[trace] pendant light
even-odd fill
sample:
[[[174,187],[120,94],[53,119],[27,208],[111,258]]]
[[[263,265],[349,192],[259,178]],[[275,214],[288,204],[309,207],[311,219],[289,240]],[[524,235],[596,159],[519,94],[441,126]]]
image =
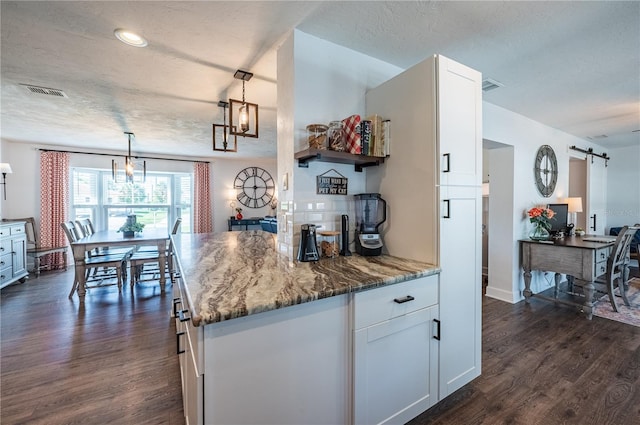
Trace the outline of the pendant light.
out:
[[[218,106],[223,108],[223,124],[213,124],[213,151],[233,152],[237,152],[237,136],[231,132],[226,120],[226,110],[229,106],[229,102],[219,101]],[[231,135],[233,138],[233,146],[230,146]]]
[[[134,133],[130,132],[124,132],[128,137],[128,153],[125,159],[125,165],[124,169],[125,173],[125,182],[130,183],[134,183],[134,177],[135,165],[134,158],[131,154],[131,139],[133,135],[135,137]],[[112,160],[112,177],[115,182],[117,182],[117,164],[115,160]],[[143,182],[146,182],[146,161],[142,161],[143,169]]]
[[[242,80],[242,100],[229,99],[230,111],[229,120],[230,134],[238,136],[258,138],[258,104],[247,102],[245,98],[245,82],[250,80],[253,76],[253,73],[241,70],[237,70],[234,75],[234,78]],[[233,119],[237,116],[237,121]]]

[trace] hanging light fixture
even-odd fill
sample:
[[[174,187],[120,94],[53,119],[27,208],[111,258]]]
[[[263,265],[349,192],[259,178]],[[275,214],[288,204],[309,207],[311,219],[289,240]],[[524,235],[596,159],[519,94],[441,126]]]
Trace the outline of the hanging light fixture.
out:
[[[245,97],[245,82],[248,81],[253,77],[253,73],[241,70],[237,70],[234,75],[234,78],[242,80],[242,100],[229,99],[230,109],[229,122],[230,134],[238,136],[258,138],[258,104],[246,102]],[[237,116],[237,121],[233,119]]]
[[[237,152],[237,136],[231,132],[226,120],[226,111],[229,106],[229,102],[219,101],[218,106],[223,108],[223,124],[213,124],[213,151]],[[233,139],[233,146],[230,146],[231,136]]]
[[[134,183],[134,177],[135,165],[134,158],[131,154],[131,139],[133,135],[135,137],[134,133],[130,132],[124,132],[128,137],[128,153],[125,159],[125,165],[124,169],[125,173],[125,182],[130,183]],[[117,162],[114,160],[112,160],[112,177],[115,182],[117,182]],[[143,171],[143,182],[146,182],[146,161],[142,161]]]

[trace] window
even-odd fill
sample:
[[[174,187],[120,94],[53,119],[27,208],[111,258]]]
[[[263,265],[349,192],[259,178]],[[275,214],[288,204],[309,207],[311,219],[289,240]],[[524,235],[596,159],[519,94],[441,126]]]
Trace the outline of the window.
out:
[[[138,222],[144,223],[145,227],[164,228],[169,231],[178,217],[182,217],[181,232],[191,232],[192,175],[185,173],[147,173],[146,180],[127,183],[122,180],[118,182],[113,180],[111,171],[74,168],[72,174],[71,216],[75,220],[82,218],[90,218],[97,230],[117,230],[125,221],[128,214],[136,214]]]

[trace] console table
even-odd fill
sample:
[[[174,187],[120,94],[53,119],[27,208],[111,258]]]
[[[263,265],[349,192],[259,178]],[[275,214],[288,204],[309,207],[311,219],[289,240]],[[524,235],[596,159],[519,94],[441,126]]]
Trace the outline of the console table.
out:
[[[523,292],[526,301],[533,296],[583,307],[588,319],[592,318],[593,307],[594,303],[593,297],[595,288],[593,283],[596,278],[606,273],[606,263],[615,241],[605,242],[597,242],[585,241],[586,237],[572,236],[546,241],[520,240],[522,266],[524,271],[525,288]],[[566,274],[570,283],[574,278],[587,282],[584,286],[585,292],[585,300],[583,305],[578,304],[567,301],[558,300],[558,288],[562,274]],[[531,270],[555,272],[555,283],[554,298],[550,298],[531,292]]]
[[[231,231],[233,226],[244,226],[244,230],[249,230],[248,227],[252,225],[261,226],[260,221],[264,219],[263,217],[255,217],[247,219],[242,219],[230,218],[228,221],[228,230]]]

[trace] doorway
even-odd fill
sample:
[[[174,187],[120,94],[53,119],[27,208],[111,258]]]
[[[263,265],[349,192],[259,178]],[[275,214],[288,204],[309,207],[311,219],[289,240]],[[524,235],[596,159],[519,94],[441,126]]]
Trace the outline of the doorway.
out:
[[[581,197],[581,212],[576,212],[575,223],[575,228],[587,229],[585,206],[587,199],[587,162],[585,159],[575,158],[571,157],[569,163],[569,182],[568,197]]]
[[[513,257],[514,226],[504,224],[513,222],[514,186],[515,163],[514,158],[514,147],[490,140],[483,139],[483,165],[482,216],[482,259],[483,289],[486,282],[486,295],[498,299],[513,302],[513,262],[504,260]]]

